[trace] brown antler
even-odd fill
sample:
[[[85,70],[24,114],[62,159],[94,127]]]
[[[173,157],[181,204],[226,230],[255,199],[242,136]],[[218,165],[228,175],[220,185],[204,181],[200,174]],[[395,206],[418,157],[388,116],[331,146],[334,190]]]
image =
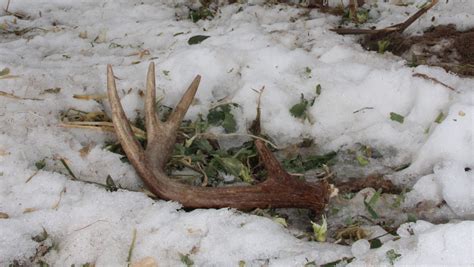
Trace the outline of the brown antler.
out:
[[[155,108],[155,65],[151,63],[148,70],[145,106],[145,114],[147,134],[147,146],[145,151],[135,139],[129,123],[122,108],[116,88],[112,67],[108,64],[107,71],[107,81],[108,95],[112,111],[112,120],[119,140],[129,160],[151,192],[160,198],[180,202],[184,207],[195,208],[215,208],[230,207],[240,209],[279,207],[290,207],[307,208],[320,212],[328,202],[329,194],[329,185],[325,182],[316,184],[307,182],[291,176],[282,167],[263,142],[258,139],[255,143],[261,160],[268,173],[268,177],[265,181],[255,185],[243,186],[215,187],[199,187],[183,184],[170,179],[165,173],[164,168],[172,152],[175,143],[177,130],[195,95],[200,81],[200,75],[195,78],[170,116],[167,122],[162,122],[158,119]]]

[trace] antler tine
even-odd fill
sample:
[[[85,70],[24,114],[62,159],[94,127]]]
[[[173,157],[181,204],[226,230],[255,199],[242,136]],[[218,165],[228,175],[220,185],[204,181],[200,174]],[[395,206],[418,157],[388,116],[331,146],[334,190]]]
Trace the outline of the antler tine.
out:
[[[112,111],[112,118],[115,130],[119,140],[130,161],[140,162],[144,157],[143,149],[134,137],[134,135],[127,118],[123,110],[117,91],[112,67],[109,63],[107,66],[107,86],[108,96]]]
[[[182,97],[180,101],[175,108],[173,112],[170,116],[168,120],[168,123],[177,128],[180,124],[187,111],[193,100],[199,86],[200,81],[202,76],[198,75],[197,75],[192,82]]]
[[[151,62],[148,69],[146,85],[145,108],[145,117],[147,133],[147,139],[150,140],[157,130],[159,124],[159,120],[156,113],[156,105],[155,100],[156,102],[155,90],[156,86],[155,85],[155,63]]]
[[[271,175],[267,176],[267,180],[270,180],[277,181],[286,179],[288,177],[288,173],[286,172],[267,146],[265,144],[262,140],[255,140],[255,142],[254,142],[260,158],[263,163],[266,170],[271,171],[273,175]]]

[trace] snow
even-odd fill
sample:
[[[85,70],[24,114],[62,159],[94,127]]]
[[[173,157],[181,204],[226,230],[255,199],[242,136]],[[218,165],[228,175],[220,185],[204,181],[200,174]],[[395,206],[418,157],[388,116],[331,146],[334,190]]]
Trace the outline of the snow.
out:
[[[125,266],[134,230],[137,236],[131,262],[151,257],[160,266],[180,266],[182,255],[188,255],[197,266],[234,266],[243,261],[249,266],[301,266],[312,261],[321,264],[352,257],[354,265],[390,265],[386,252],[392,249],[401,256],[394,260],[395,265],[466,265],[473,264],[474,208],[474,79],[462,78],[438,68],[423,66],[409,68],[403,60],[388,53],[382,54],[365,51],[349,36],[340,36],[328,30],[338,25],[338,17],[284,5],[270,6],[256,3],[225,5],[214,19],[194,23],[187,19],[187,1],[13,1],[9,10],[27,13],[31,19],[17,19],[0,11],[1,21],[11,28],[35,27],[23,36],[5,33],[0,42],[0,69],[8,67],[16,78],[0,79],[0,90],[24,98],[34,98],[42,100],[20,100],[0,96],[0,211],[10,217],[0,220],[0,265],[7,265],[15,260],[26,261],[35,254],[39,243],[31,239],[46,230],[49,235],[45,242],[54,248],[44,256],[44,261],[57,267],[93,263],[97,266]],[[453,217],[436,226],[422,220],[402,225],[398,230],[400,240],[384,239],[383,247],[367,250],[367,242],[362,240],[350,246],[299,240],[288,230],[270,219],[229,209],[184,211],[178,203],[152,200],[140,191],[142,184],[131,166],[120,161],[120,156],[103,149],[105,142],[114,138],[111,133],[60,127],[59,113],[71,108],[90,111],[109,110],[107,101],[86,101],[73,98],[73,94],[105,94],[105,64],[113,64],[122,103],[130,119],[142,114],[143,100],[139,93],[144,87],[146,68],[151,60],[157,64],[157,94],[165,97],[163,103],[173,107],[196,74],[203,76],[196,100],[186,116],[190,119],[206,113],[214,103],[223,98],[241,105],[234,111],[241,134],[255,117],[258,94],[253,91],[266,87],[262,99],[262,127],[280,147],[294,143],[305,137],[314,138],[321,151],[344,151],[360,144],[371,145],[385,157],[368,165],[364,172],[411,163],[408,168],[389,176],[393,182],[411,188],[402,207],[409,209],[429,200],[435,206],[445,201]],[[460,30],[474,26],[474,1],[442,1],[408,29],[415,35],[431,25],[454,23]],[[372,25],[380,27],[403,21],[423,0],[403,7],[379,1],[370,13],[375,13]],[[80,180],[103,183],[109,174],[117,183],[133,191],[108,192],[104,188],[71,179],[58,158],[65,159]],[[299,101],[301,93],[308,98],[317,97],[309,111],[311,122],[293,118],[287,110]],[[366,212],[362,201],[375,190],[366,190],[352,200],[360,207],[352,210],[354,214]],[[434,77],[457,89],[452,91],[442,85],[414,76],[416,72]],[[199,34],[212,36],[200,44],[191,46],[186,43],[190,37]],[[392,112],[405,116],[404,124],[389,119]],[[36,173],[35,163],[44,159],[47,167]],[[58,94],[42,93],[46,88],[62,88]],[[434,122],[441,112],[447,116],[441,123]],[[150,54],[141,58],[135,53],[147,49]],[[83,148],[91,148],[86,156],[80,153]],[[318,97],[315,88],[320,83],[322,90]],[[392,210],[378,211],[389,217]]]

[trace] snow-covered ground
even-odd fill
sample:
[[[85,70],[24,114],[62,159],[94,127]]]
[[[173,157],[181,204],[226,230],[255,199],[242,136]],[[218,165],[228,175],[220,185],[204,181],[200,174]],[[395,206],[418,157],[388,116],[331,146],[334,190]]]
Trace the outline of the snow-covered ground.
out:
[[[354,37],[338,35],[328,30],[338,25],[340,17],[283,5],[262,5],[261,1],[221,6],[213,20],[201,20],[195,23],[188,19],[189,1],[169,0],[72,1],[58,0],[25,1],[11,0],[9,11],[26,13],[29,18],[18,19],[0,10],[0,69],[9,68],[11,73],[0,77],[0,211],[3,218],[0,222],[0,265],[27,262],[42,249],[52,247],[41,260],[53,266],[66,266],[90,263],[99,266],[125,266],[135,231],[137,237],[130,262],[150,261],[162,266],[177,266],[192,262],[198,266],[303,266],[308,263],[322,264],[355,256],[352,265],[474,265],[474,212],[474,80],[447,73],[442,69],[424,66],[410,68],[405,61],[388,53],[380,54],[363,50]],[[255,116],[258,94],[254,92],[265,86],[262,102],[262,128],[280,147],[300,141],[305,137],[314,138],[320,151],[341,151],[361,144],[370,145],[383,155],[383,159],[364,167],[364,173],[410,163],[410,167],[389,176],[394,183],[412,188],[402,205],[408,208],[427,201],[434,207],[446,202],[443,212],[452,220],[436,225],[420,220],[402,225],[398,230],[399,238],[389,239],[379,248],[369,250],[365,241],[357,241],[352,247],[297,239],[284,227],[270,219],[227,209],[183,211],[177,203],[152,200],[142,193],[129,191],[108,192],[104,188],[71,179],[58,159],[66,159],[75,175],[82,180],[103,183],[108,175],[124,187],[137,191],[143,185],[130,165],[121,161],[120,156],[103,148],[106,141],[113,139],[113,135],[96,131],[60,127],[60,112],[70,109],[98,111],[108,107],[107,101],[89,101],[73,98],[74,94],[105,94],[105,64],[113,64],[124,107],[132,120],[143,107],[142,95],[147,65],[151,60],[157,64],[157,93],[164,96],[164,103],[173,106],[196,74],[203,76],[196,103],[186,116],[193,120],[201,113],[205,114],[217,100],[225,98],[241,106],[232,112],[237,119],[239,130],[242,134]],[[460,30],[474,26],[474,1],[442,1],[407,30],[415,34],[432,25],[455,23]],[[385,26],[405,20],[407,13],[413,13],[423,1],[411,1],[407,7],[381,1],[371,10],[372,25]],[[302,93],[308,98],[316,97],[315,104],[308,109],[311,123],[291,116],[289,108],[299,102]],[[454,91],[432,81],[413,76],[414,73],[426,74],[454,87]],[[196,35],[211,36],[200,44],[188,45],[188,39]],[[391,120],[390,113],[403,115],[403,123]],[[46,167],[35,174],[37,166],[44,158]],[[5,32],[32,28],[21,35]],[[319,96],[315,89],[319,83],[322,88]],[[138,51],[149,51],[140,58]],[[0,5],[5,8],[7,1],[1,0]],[[442,112],[445,120],[437,118]]]

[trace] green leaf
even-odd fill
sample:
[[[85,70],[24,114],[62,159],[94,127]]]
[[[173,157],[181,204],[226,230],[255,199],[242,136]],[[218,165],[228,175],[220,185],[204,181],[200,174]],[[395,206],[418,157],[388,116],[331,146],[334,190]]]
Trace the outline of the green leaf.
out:
[[[300,173],[317,168],[321,167],[325,164],[327,164],[338,154],[335,152],[331,152],[324,155],[311,155],[304,159],[299,154],[293,158],[289,159],[284,159],[282,162],[283,166],[287,171]]]
[[[250,173],[250,171],[241,161],[236,158],[232,157],[226,157],[214,156],[217,161],[224,170],[227,173],[232,175],[236,177],[239,177],[244,181],[249,183],[253,181],[253,179]]]
[[[388,259],[391,265],[393,265],[396,260],[403,255],[397,253],[394,249],[393,249],[386,251],[386,256]]]
[[[198,44],[202,42],[211,36],[201,35],[197,35],[195,36],[191,36],[193,37],[189,38],[188,43],[189,45],[193,45]]]
[[[237,124],[233,115],[234,114],[229,113],[225,113],[224,119],[222,122],[222,126],[224,129],[226,133],[231,133],[236,132],[237,128]]]
[[[226,133],[231,133],[236,131],[237,129],[237,124],[235,120],[235,118],[231,112],[231,108],[239,105],[232,103],[230,103],[228,104],[221,105],[211,109],[208,114],[207,117],[208,123],[215,126],[222,126],[224,129]]]
[[[168,76],[170,72],[169,70],[163,70],[162,73],[166,76]]]
[[[303,118],[303,120],[306,116],[306,112],[308,107],[309,102],[305,99],[303,93],[301,96],[300,102],[294,105],[290,108],[290,111],[291,115],[297,118]]]
[[[366,202],[364,200],[364,204],[367,210],[373,219],[378,219],[379,217],[379,216],[372,207],[373,206],[371,206]]]
[[[403,124],[404,120],[404,116],[401,115],[393,112],[390,112],[390,119],[393,121],[399,122],[399,123]]]
[[[376,204],[380,197],[382,192],[382,189],[378,189],[373,195],[369,201],[368,204],[372,206]]]
[[[245,267],[246,266],[246,262],[244,260],[240,260],[239,263],[239,267]]]
[[[194,265],[194,261],[189,257],[189,254],[181,254],[180,252],[180,258],[181,262],[187,266],[188,267],[189,267]]]
[[[369,241],[370,245],[370,249],[374,249],[379,248],[382,246],[382,243],[379,238],[375,238],[370,240]]]
[[[378,189],[380,190],[377,190],[368,202],[365,200],[364,199],[364,204],[367,210],[373,219],[378,219],[379,217],[379,216],[375,211],[373,208],[373,207],[379,199],[381,195],[382,189]]]

